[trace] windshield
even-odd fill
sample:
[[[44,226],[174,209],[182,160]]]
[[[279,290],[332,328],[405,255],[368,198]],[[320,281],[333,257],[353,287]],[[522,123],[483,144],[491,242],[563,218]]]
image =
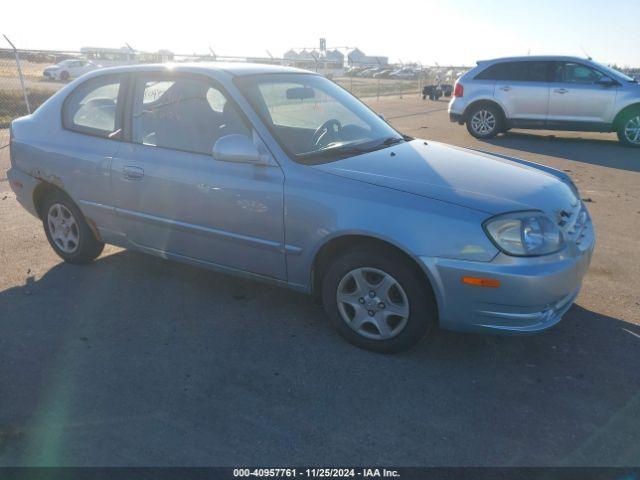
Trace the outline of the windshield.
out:
[[[303,162],[321,162],[330,161],[379,149],[404,141],[404,137],[356,98],[326,78],[310,74],[271,74],[267,75],[238,77],[235,82],[283,148],[296,160]]]
[[[599,68],[603,70],[611,76],[618,79],[629,82],[633,82],[637,81],[633,78],[617,70],[607,66],[595,62],[593,62],[597,64]]]

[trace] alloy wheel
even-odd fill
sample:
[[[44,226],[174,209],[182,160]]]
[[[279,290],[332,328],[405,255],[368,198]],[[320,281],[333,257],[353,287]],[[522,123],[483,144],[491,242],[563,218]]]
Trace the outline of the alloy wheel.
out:
[[[63,252],[69,254],[73,253],[78,249],[80,240],[80,233],[78,224],[72,212],[65,206],[59,203],[54,203],[49,209],[47,217],[47,224],[51,238],[58,248]]]
[[[491,133],[496,127],[497,121],[495,115],[491,111],[482,109],[475,112],[471,119],[471,124],[472,128],[477,134],[482,135],[486,135]]]
[[[624,135],[628,142],[635,145],[640,145],[640,115],[638,115],[629,119],[624,127]]]
[[[336,294],[337,306],[342,319],[352,329],[361,336],[376,340],[385,340],[395,337],[403,331],[407,324],[410,311],[408,298],[404,290],[397,280],[387,273],[376,268],[362,267],[348,272],[339,283]]]

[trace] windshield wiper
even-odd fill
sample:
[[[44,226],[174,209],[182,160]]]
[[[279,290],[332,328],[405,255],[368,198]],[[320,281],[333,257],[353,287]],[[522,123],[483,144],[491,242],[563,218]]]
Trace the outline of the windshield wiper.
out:
[[[378,150],[380,150],[393,145],[407,141],[402,137],[389,137],[380,142],[370,146],[351,146],[347,145],[343,147],[339,147],[334,150],[338,155],[347,156],[360,154],[372,152]]]
[[[408,140],[403,137],[397,137],[389,137],[378,143],[372,144],[374,145],[364,146],[371,143],[355,145],[348,144],[341,146],[329,146],[322,149],[311,152],[300,154],[299,158],[304,159],[328,157],[342,158],[371,152],[385,148]]]
[[[383,147],[394,145],[398,143],[404,142],[407,140],[403,137],[397,137],[393,136],[395,137],[389,137],[379,144],[378,146]]]

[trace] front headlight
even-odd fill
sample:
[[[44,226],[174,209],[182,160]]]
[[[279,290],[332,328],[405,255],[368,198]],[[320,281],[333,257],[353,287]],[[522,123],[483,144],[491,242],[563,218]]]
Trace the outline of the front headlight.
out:
[[[484,223],[484,228],[487,234],[500,250],[510,255],[523,256],[532,256],[549,254],[559,251],[563,246],[564,242],[562,234],[557,225],[545,214],[535,211],[525,211],[506,214],[491,218]]]

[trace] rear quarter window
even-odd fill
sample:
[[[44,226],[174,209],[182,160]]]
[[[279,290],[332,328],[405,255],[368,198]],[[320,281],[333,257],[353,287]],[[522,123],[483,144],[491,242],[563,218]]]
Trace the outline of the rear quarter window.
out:
[[[517,63],[511,62],[504,62],[491,65],[475,76],[475,79],[480,80],[516,80],[523,76],[521,69]]]
[[[548,81],[549,62],[543,61],[512,61],[494,64],[488,67],[475,76],[475,79],[482,80],[513,81],[521,81],[544,82]]]
[[[66,129],[90,135],[112,138],[121,128],[120,101],[122,97],[123,76],[108,76],[94,78],[83,83],[79,86],[68,96],[63,105],[62,116],[63,125]]]

